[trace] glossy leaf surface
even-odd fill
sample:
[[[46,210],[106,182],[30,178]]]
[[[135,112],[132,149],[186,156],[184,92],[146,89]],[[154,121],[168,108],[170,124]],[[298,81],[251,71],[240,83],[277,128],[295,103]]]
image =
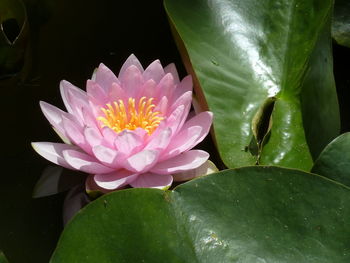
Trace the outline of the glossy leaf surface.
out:
[[[178,187],[173,191],[163,191],[152,189],[129,189],[106,195],[96,200],[79,212],[75,218],[66,226],[52,259],[51,263],[70,262],[191,262],[240,262],[244,263],[261,262],[289,262],[326,263],[349,262],[350,222],[350,193],[348,187],[314,174],[284,168],[256,166],[225,171],[196,179]]]
[[[225,164],[229,167],[237,167],[253,164],[258,160],[260,164],[275,164],[308,170],[312,165],[312,156],[316,157],[320,151],[339,131],[338,105],[334,88],[330,50],[330,32],[329,23],[332,7],[332,0],[297,0],[293,1],[283,0],[242,1],[238,0],[213,0],[207,1],[165,0],[165,6],[179,47],[188,70],[197,77],[197,93],[203,92],[204,97],[199,95],[203,105],[205,99],[210,110],[214,112],[214,129],[219,152]],[[269,138],[266,138],[261,154],[257,156],[249,150],[253,135],[252,128],[252,120],[267,99],[273,97],[277,97],[271,117],[272,121]],[[312,108],[316,103],[320,109],[325,105],[330,109],[322,114]],[[322,133],[316,132],[316,127],[321,127],[325,129]],[[314,135],[320,138],[317,143],[313,141]],[[328,58],[319,65],[320,59]],[[332,121],[336,125],[328,125]],[[317,87],[321,84],[322,90]],[[308,124],[313,119],[312,125]]]
[[[319,174],[342,183],[350,187],[350,133],[345,133],[338,137],[329,144],[323,151],[315,162],[312,172]]]

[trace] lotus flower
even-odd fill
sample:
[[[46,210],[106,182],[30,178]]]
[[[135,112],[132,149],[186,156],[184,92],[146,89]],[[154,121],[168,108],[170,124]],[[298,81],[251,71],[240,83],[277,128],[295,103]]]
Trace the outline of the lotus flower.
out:
[[[32,143],[33,147],[41,156],[54,163],[69,169],[79,170],[89,174],[86,181],[86,189],[106,192],[118,189],[129,185],[133,187],[148,187],[166,189],[171,185],[177,174],[183,174],[187,171],[193,175],[193,169],[200,168],[207,160],[210,154],[201,150],[192,150],[193,147],[203,140],[208,133],[212,122],[212,113],[207,111],[188,119],[192,98],[192,80],[190,75],[180,81],[175,66],[171,64],[163,68],[158,59],[150,64],[145,70],[135,56],[131,55],[123,65],[117,78],[105,65],[100,64],[86,85],[86,92],[63,80],[60,84],[61,95],[68,112],[63,111],[45,102],[40,102],[41,109],[47,119],[65,143],[38,142]]]

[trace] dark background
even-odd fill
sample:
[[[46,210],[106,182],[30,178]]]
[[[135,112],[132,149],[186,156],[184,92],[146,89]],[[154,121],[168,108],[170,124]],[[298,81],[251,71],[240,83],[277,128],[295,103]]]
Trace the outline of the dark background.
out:
[[[163,65],[175,62],[182,78],[185,73],[179,54],[172,38],[165,12],[161,0],[145,1],[69,0],[24,0],[28,17],[28,34],[25,38],[24,45],[25,55],[12,70],[0,72],[1,156],[0,188],[0,250],[3,250],[11,263],[48,262],[62,229],[62,220],[61,213],[64,194],[36,199],[31,197],[34,186],[48,162],[31,150],[30,141],[57,141],[57,137],[40,111],[38,101],[43,100],[64,109],[59,92],[59,83],[62,78],[84,89],[86,80],[90,77],[95,67],[102,62],[116,72],[128,56],[133,52],[145,67],[155,59],[160,59]],[[350,54],[349,49],[334,44],[335,74],[342,118],[342,132],[350,130],[350,74],[349,65]]]

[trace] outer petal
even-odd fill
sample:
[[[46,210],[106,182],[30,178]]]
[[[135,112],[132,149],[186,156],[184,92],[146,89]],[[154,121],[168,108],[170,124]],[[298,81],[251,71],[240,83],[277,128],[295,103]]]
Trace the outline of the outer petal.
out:
[[[125,163],[124,166],[127,170],[139,173],[148,171],[150,168],[154,166],[158,158],[158,152],[154,150],[144,150],[142,151],[137,153],[128,158]]]
[[[171,175],[161,174],[146,173],[138,176],[134,181],[130,183],[131,186],[137,188],[156,188],[164,190],[168,189],[171,185],[173,181],[173,177]]]
[[[76,169],[66,162],[66,161],[63,156],[63,151],[68,150],[76,150],[79,148],[78,147],[71,145],[63,144],[59,143],[43,142],[33,142],[32,145],[33,149],[40,155],[46,159],[56,164],[64,167],[70,169]]]
[[[95,175],[94,178],[95,183],[100,187],[109,190],[113,190],[118,189],[128,184],[137,178],[138,174],[133,173],[129,171],[122,169],[121,169],[108,174],[103,174]]]
[[[181,172],[197,168],[203,164],[209,157],[209,155],[207,152],[200,150],[193,150],[186,152],[179,155],[170,159],[157,163],[150,171],[154,173],[161,174],[169,174]]]
[[[87,143],[83,134],[83,130],[76,123],[71,120],[67,118],[63,117],[63,122],[64,128],[68,137],[72,143],[78,146],[82,149],[88,153],[92,153],[91,148],[91,146]]]
[[[92,174],[98,174],[109,173],[115,170],[97,162],[97,160],[91,156],[76,150],[64,150],[63,152],[63,156],[67,163],[74,168],[81,171]]]
[[[74,116],[67,113],[63,111],[52,105],[42,101],[40,101],[40,106],[42,111],[44,115],[57,132],[62,135],[63,135],[66,139],[67,135],[63,126],[63,123],[62,116],[64,116],[67,118],[74,118]]]
[[[113,72],[107,67],[102,63],[101,63],[95,72],[93,76],[93,80],[100,85],[103,90],[107,93],[108,93],[113,83],[115,83],[119,84],[119,81]]]
[[[171,73],[174,79],[174,83],[177,84],[181,83],[180,82],[179,76],[176,68],[174,63],[172,63],[168,65],[164,68],[164,72],[167,73]]]
[[[88,99],[87,98],[87,94],[82,90],[76,87],[67,81],[63,80],[60,84],[60,89],[62,98],[65,105],[69,113],[73,114],[77,117],[78,121],[81,121],[82,117],[81,109],[84,107],[89,107]]]
[[[149,80],[150,79],[154,80],[157,83],[162,79],[165,74],[162,66],[159,60],[156,60],[150,64],[145,70],[143,73],[143,77],[145,81]]]
[[[172,129],[172,134],[176,134],[177,131],[182,119],[183,114],[184,116],[185,106],[183,105],[181,105],[173,111],[168,117],[165,121],[166,121],[166,126]]]
[[[183,172],[177,173],[172,175],[175,182],[181,182],[185,181],[190,180],[197,177],[211,174],[219,171],[215,164],[213,163],[209,160],[206,161],[206,162],[199,167],[195,169]]]
[[[140,72],[142,72],[144,71],[142,66],[141,64],[134,54],[131,54],[124,63],[119,73],[118,79],[120,80],[122,79],[125,72],[127,68],[128,68],[133,65],[134,66],[138,68]]]
[[[210,127],[212,123],[213,114],[210,112],[203,112],[197,115],[196,115],[191,119],[185,123],[180,132],[172,139],[171,143],[167,149],[167,155],[166,153],[167,158],[177,155],[192,148],[196,145],[202,141],[209,132]]]
[[[193,84],[191,75],[188,75],[178,84],[174,92],[174,96],[173,97],[175,101],[178,97],[179,97],[186,92],[191,91],[192,91]]]
[[[99,84],[94,81],[90,80],[87,80],[86,87],[88,97],[91,102],[96,105],[104,105],[108,102],[108,98],[106,90],[103,89]],[[111,86],[112,88],[112,83]]]

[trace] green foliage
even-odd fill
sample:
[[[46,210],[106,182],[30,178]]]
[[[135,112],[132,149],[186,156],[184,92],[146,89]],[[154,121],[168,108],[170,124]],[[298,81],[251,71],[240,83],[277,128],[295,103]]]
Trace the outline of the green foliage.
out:
[[[84,208],[65,228],[52,259],[50,263],[71,262],[179,262],[183,263],[204,262],[210,263],[215,262],[292,262],[318,263],[327,262],[350,262],[349,245],[350,239],[350,188],[317,175],[284,168],[256,166],[224,171],[200,178],[179,186],[173,191],[163,191],[152,189],[136,189],[124,190],[105,195]]]
[[[214,127],[218,149],[225,164],[229,167],[236,167],[254,164],[278,165],[308,170],[312,167],[312,157],[316,158],[325,145],[339,133],[339,114],[332,70],[332,60],[330,45],[330,20],[332,8],[332,0],[307,1],[303,0],[290,1],[286,0],[280,1],[266,0],[262,1],[250,0],[245,1],[235,0],[201,1],[165,0],[165,7],[187,69],[197,76],[197,90],[204,106],[206,101],[210,110],[214,112]],[[270,116],[262,116],[266,127],[271,123],[263,145],[258,145],[259,154],[251,150],[253,136],[252,121],[264,105],[265,101],[273,97],[277,98]]]
[[[350,187],[350,133],[345,133],[338,137],[327,146],[323,151],[315,162],[312,172],[319,174],[344,184]]]

